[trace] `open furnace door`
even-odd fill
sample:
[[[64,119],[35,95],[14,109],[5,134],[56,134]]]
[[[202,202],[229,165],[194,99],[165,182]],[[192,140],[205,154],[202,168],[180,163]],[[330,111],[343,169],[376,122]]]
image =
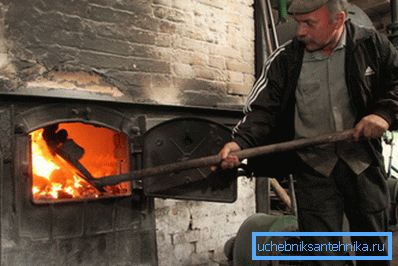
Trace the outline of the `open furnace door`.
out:
[[[209,120],[198,118],[177,118],[161,123],[147,131],[143,137],[143,169],[153,167],[165,164],[169,164],[211,155],[217,154],[226,142],[231,141],[231,130],[224,126]],[[237,195],[237,186],[236,171],[224,171],[212,173],[208,167],[204,167],[161,176],[156,176],[143,178],[143,185],[144,193],[149,196],[190,200],[212,201],[219,202],[235,202]],[[167,185],[168,189],[164,189]]]

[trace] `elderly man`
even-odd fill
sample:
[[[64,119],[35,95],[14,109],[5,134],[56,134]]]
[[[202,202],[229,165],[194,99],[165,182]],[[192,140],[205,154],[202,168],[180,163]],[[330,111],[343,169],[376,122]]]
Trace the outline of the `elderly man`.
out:
[[[351,231],[368,232],[380,232],[387,231],[387,217],[388,195],[380,138],[387,129],[397,128],[398,102],[398,53],[385,36],[374,31],[358,27],[347,21],[346,0],[293,0],[288,10],[297,23],[296,37],[279,48],[269,57],[260,76],[248,97],[244,111],[245,116],[234,129],[233,141],[226,144],[220,152],[223,159],[220,168],[231,168],[239,166],[238,158],[228,154],[232,151],[272,143],[317,135],[355,127],[354,140],[301,150],[296,153],[294,162],[297,181],[298,218],[300,231],[342,231],[343,213],[347,216]],[[307,241],[318,243],[338,243],[341,239],[337,237],[313,237]],[[384,244],[385,238],[372,238],[360,237],[351,239],[359,243]],[[388,265],[388,261],[358,261],[356,265]],[[321,261],[317,264],[338,265],[343,262]],[[357,255],[373,255],[368,252],[357,252]],[[285,161],[281,161],[278,166],[282,168]],[[372,254],[386,254],[386,248],[384,252]],[[264,162],[267,168],[272,166]]]

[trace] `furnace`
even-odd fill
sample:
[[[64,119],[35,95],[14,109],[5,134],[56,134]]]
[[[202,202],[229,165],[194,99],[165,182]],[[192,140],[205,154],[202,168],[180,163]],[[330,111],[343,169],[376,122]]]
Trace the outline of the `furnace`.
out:
[[[191,159],[217,153],[224,143],[230,139],[231,126],[236,123],[239,111],[115,102],[84,98],[78,100],[65,97],[43,97],[6,93],[7,100],[0,101],[0,135],[1,239],[1,265],[96,264],[157,265],[156,223],[154,215],[154,197],[223,202],[233,202],[237,196],[237,183],[234,173],[207,178],[211,174],[208,167],[142,179],[131,175],[132,171]],[[106,176],[130,175],[129,181],[109,186],[99,186],[97,181]]]
[[[95,186],[90,180],[104,176],[128,173],[130,169],[129,161],[128,142],[127,135],[104,127],[98,127],[82,123],[61,123],[48,126],[34,131],[29,134],[31,138],[32,174],[32,196],[35,203],[57,202],[84,199],[97,199],[110,197],[131,195],[131,184],[127,182],[118,185],[101,188]]]

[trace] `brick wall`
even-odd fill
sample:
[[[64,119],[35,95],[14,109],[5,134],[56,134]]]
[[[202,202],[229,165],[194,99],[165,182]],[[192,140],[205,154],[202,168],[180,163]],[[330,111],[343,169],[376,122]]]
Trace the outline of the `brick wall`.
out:
[[[20,83],[54,71],[85,71],[101,76],[109,83],[117,87],[126,95],[130,95],[138,102],[203,106],[233,106],[242,104],[247,93],[253,83],[254,61],[254,30],[252,0],[118,0],[68,0],[62,1],[40,0],[3,0],[1,6],[1,26],[0,36],[7,46],[8,54],[1,54],[3,50],[0,42],[0,63],[6,60],[10,69],[16,69],[13,75],[0,69],[0,73],[12,79],[17,78]]]
[[[240,226],[244,220],[255,212],[254,181],[241,176],[238,180],[238,198],[236,202],[232,204],[187,201],[167,200],[158,199],[155,201],[157,222],[157,240],[158,246],[159,266],[180,265],[196,265],[217,266],[221,263],[226,261],[223,251],[224,245],[227,240],[236,234]]]

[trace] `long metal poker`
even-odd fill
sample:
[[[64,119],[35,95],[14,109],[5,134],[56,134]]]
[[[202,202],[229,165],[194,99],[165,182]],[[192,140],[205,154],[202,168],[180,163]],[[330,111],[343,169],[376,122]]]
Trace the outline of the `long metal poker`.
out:
[[[219,155],[214,155],[210,156],[195,159],[169,164],[162,165],[146,169],[133,171],[126,174],[108,176],[98,179],[90,180],[98,186],[103,186],[114,185],[119,183],[136,179],[141,179],[149,176],[164,175],[190,169],[213,166],[211,165],[217,165],[223,160]],[[316,137],[299,139],[275,144],[251,148],[231,153],[231,155],[236,155],[241,160],[247,158],[251,158],[256,156],[274,153],[290,151],[301,149],[307,147],[353,139],[353,128],[345,131],[322,135]],[[163,189],[167,189],[167,183]],[[181,184],[185,183],[184,179]],[[204,180],[207,177],[203,177]]]

